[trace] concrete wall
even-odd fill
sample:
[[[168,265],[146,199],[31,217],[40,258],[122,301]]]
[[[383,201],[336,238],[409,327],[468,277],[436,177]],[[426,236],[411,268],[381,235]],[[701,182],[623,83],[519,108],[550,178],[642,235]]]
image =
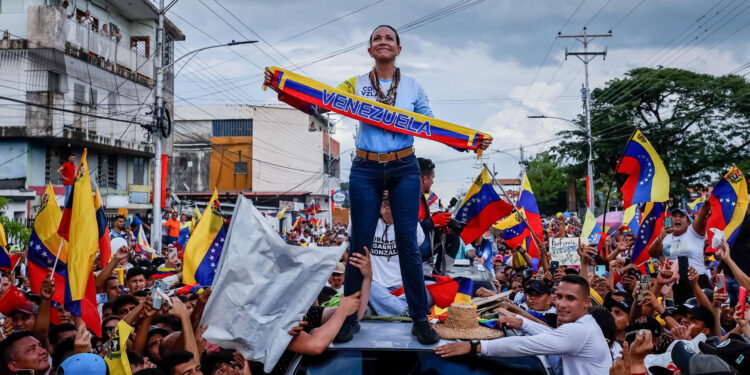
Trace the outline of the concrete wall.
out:
[[[24,141],[10,141],[0,143],[0,160],[3,160],[4,165],[0,169],[2,169],[2,173],[0,173],[0,180],[26,178],[27,166],[28,160],[27,153],[29,150],[28,143]]]
[[[173,188],[177,192],[202,192],[209,191],[210,161],[210,145],[200,147],[175,147],[173,152],[169,160],[168,186]]]

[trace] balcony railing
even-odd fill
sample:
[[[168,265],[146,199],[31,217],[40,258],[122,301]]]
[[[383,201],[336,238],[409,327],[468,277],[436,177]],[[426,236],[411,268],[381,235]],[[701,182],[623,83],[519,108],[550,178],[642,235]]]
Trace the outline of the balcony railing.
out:
[[[153,65],[149,58],[135,51],[121,41],[119,43],[109,35],[104,35],[83,25],[78,23],[72,19],[66,20],[66,41],[92,54],[100,57],[108,61],[119,65],[144,76],[151,78],[153,77]]]

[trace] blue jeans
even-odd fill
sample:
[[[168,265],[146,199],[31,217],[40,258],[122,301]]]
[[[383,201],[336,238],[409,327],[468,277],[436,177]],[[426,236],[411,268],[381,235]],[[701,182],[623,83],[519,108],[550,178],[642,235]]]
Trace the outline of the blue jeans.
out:
[[[381,206],[383,190],[388,190],[391,210],[394,222],[395,237],[403,282],[410,316],[413,321],[426,321],[429,313],[425,288],[421,257],[417,244],[416,233],[420,200],[421,183],[419,167],[416,156],[412,155],[401,159],[385,163],[366,160],[358,157],[353,160],[350,176],[351,230],[349,257],[354,253],[363,253],[364,247],[371,248]],[[345,270],[344,295],[351,295],[361,289],[362,279],[361,271],[348,263]]]
[[[66,204],[69,196],[72,190],[73,186],[74,185],[64,185],[65,189],[65,201],[64,205]]]

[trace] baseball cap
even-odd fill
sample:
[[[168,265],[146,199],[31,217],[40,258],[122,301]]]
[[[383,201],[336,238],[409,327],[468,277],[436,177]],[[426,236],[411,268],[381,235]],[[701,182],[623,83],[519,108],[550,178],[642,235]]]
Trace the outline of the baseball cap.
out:
[[[632,296],[629,302],[626,296],[626,300],[622,302],[615,300],[610,294],[606,295],[603,303],[604,307],[611,311],[614,306],[625,312],[629,314],[631,309],[632,301]]]
[[[19,311],[25,313],[25,314],[34,315],[36,310],[36,305],[30,302],[28,302],[23,305],[15,309],[14,312]]]
[[[702,342],[699,343],[699,348],[703,353],[711,355],[716,355],[736,370],[743,374],[750,374],[750,344],[738,338],[731,338],[715,346]]]
[[[344,274],[345,272],[345,266],[343,262],[338,262],[335,267],[333,273],[334,274]]]
[[[695,306],[688,311],[688,315],[692,320],[692,318],[697,319],[703,322],[704,326],[707,328],[713,329],[715,321],[714,315],[710,310],[703,306]]]
[[[650,316],[641,316],[632,324],[628,325],[625,329],[626,332],[636,331],[638,330],[645,329],[651,331],[653,337],[661,336],[662,328],[659,322],[654,318]]]
[[[716,355],[696,353],[690,345],[690,344],[684,341],[679,341],[674,346],[671,353],[672,360],[682,373],[688,375],[720,375],[725,374],[730,375],[735,374],[726,362]]]
[[[103,358],[91,353],[81,353],[72,356],[62,362],[57,372],[59,374],[94,375],[104,375],[108,373],[107,366]]]
[[[547,294],[551,294],[551,291],[549,287],[545,282],[538,280],[531,280],[526,283],[524,289],[524,293],[528,295],[529,294],[540,294],[538,295]]]
[[[690,217],[689,216],[687,211],[683,209],[678,207],[675,207],[670,210],[670,215],[674,215],[675,213],[679,213],[686,217]]]

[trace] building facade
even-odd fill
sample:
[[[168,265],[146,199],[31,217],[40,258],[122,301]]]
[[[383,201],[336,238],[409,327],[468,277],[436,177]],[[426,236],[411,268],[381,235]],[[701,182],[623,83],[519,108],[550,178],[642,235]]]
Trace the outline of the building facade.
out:
[[[277,211],[280,206],[288,204],[287,217],[290,225],[292,215],[315,202],[320,209],[320,216],[330,222],[330,191],[340,189],[339,172],[339,143],[331,137],[329,122],[323,117],[313,117],[287,106],[217,105],[201,106],[176,106],[173,136],[173,150],[169,162],[168,184],[179,197],[206,201],[213,189],[235,197],[240,193],[254,200],[258,207],[269,212]]]
[[[154,99],[154,61],[158,11],[148,0],[118,1],[76,1],[64,9],[60,0],[2,0],[0,6],[0,103],[3,114],[0,118],[0,195],[10,198],[15,202],[5,214],[11,217],[31,217],[47,183],[52,182],[58,195],[64,195],[61,178],[55,172],[71,153],[79,159],[84,148],[88,149],[87,161],[92,178],[99,185],[105,209],[112,212],[120,208],[146,211],[149,207],[153,151],[153,142],[145,126],[150,125]],[[185,39],[181,31],[166,21],[164,64],[171,62],[174,42]],[[173,79],[170,71],[165,80],[165,106],[172,108]],[[32,202],[20,204],[29,201],[30,191],[34,192]]]

